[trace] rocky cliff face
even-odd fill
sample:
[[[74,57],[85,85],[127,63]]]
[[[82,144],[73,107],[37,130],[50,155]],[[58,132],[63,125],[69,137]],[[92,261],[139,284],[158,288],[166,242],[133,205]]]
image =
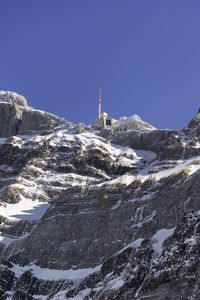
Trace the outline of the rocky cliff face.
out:
[[[15,94],[11,97],[12,93],[0,92],[0,123],[4,115],[10,123],[1,122],[0,127],[0,255],[1,262],[0,273],[0,298],[4,300],[41,299],[98,300],[147,299],[151,300],[184,299],[200,299],[199,273],[200,219],[200,154],[198,113],[185,128],[179,131],[169,130],[158,130],[146,123],[136,116],[121,119],[117,125],[99,130],[91,126],[75,125],[52,115],[30,108],[24,98]]]
[[[60,125],[68,124],[70,123],[65,120],[51,114],[38,110],[28,107],[26,99],[22,96],[15,93],[11,92],[0,91],[0,137],[9,137],[13,135],[22,134],[28,134],[36,132],[45,133]]]

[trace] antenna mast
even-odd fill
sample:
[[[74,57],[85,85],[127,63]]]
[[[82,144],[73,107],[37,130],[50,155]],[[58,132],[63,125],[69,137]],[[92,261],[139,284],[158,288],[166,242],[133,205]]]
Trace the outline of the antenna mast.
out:
[[[98,104],[98,118],[102,117],[101,116],[101,87],[99,90]]]

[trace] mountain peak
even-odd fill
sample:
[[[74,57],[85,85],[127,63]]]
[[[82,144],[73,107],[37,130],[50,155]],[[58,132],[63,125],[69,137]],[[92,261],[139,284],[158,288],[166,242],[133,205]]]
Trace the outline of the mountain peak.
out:
[[[191,129],[193,129],[199,126],[200,124],[200,108],[195,115],[188,124],[188,125],[187,127]]]
[[[0,90],[0,102],[13,103],[17,104],[19,106],[23,107],[27,107],[28,105],[25,97],[14,92],[8,91],[6,91]]]
[[[113,127],[118,129],[119,130],[133,130],[146,131],[153,130],[157,129],[148,123],[142,120],[139,115],[134,114],[134,115],[127,117],[125,116],[120,118],[113,126]]]
[[[69,122],[52,114],[39,110],[33,108],[28,106],[27,101],[25,97],[14,92],[0,90],[0,137],[8,137],[19,134],[27,134],[40,133],[44,134],[56,127],[63,124],[69,126],[70,122]]]

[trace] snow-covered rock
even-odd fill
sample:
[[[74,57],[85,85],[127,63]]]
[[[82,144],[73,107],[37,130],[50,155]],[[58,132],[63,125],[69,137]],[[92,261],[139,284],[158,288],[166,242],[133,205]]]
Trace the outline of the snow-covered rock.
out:
[[[22,107],[26,107],[28,106],[27,103],[26,98],[22,96],[17,94],[18,93],[13,92],[0,90],[0,102],[11,103],[11,104],[15,104]]]
[[[134,116],[126,117],[122,117],[112,126],[119,131],[130,130],[146,131],[151,130],[155,130],[156,128],[146,122],[145,122],[137,115],[132,115]]]

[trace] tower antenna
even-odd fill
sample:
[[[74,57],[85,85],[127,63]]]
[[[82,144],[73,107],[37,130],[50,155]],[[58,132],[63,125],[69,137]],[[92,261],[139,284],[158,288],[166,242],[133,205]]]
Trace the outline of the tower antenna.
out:
[[[98,104],[98,118],[102,117],[101,116],[101,98],[102,92],[100,87],[99,91]]]

